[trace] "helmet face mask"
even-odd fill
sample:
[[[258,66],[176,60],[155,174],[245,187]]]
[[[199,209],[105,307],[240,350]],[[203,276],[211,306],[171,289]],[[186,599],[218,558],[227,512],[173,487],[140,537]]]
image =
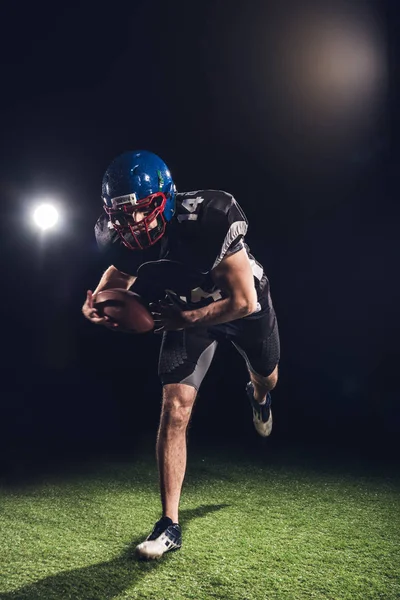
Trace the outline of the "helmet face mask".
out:
[[[147,151],[138,151],[134,152],[126,152],[116,158],[109,166],[103,178],[102,187],[102,196],[104,203],[104,209],[109,218],[109,227],[115,230],[118,234],[125,246],[132,250],[142,250],[155,244],[165,233],[167,222],[172,218],[175,208],[175,197],[176,189],[167,166],[159,156]],[[135,219],[135,212],[141,215],[140,222]]]
[[[104,205],[104,210],[108,215],[113,228],[115,229],[125,245],[132,250],[144,249],[156,243],[165,234],[166,222],[163,213],[167,200],[165,194],[161,192],[157,192],[137,202],[136,202],[132,194],[112,199],[113,209]],[[140,213],[144,215],[140,221],[136,221],[134,217],[135,213]]]

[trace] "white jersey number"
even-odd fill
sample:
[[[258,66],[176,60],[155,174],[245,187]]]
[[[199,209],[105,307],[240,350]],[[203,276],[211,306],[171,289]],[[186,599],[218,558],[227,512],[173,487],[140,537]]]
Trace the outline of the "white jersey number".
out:
[[[215,301],[222,299],[222,296],[219,290],[217,290],[211,293],[208,293],[199,287],[198,287],[191,290],[191,302],[194,303],[200,302],[203,299],[210,298],[210,297]]]
[[[182,205],[188,212],[192,213],[196,211],[198,205],[204,201],[204,197],[198,196],[194,198],[186,198],[182,201]]]

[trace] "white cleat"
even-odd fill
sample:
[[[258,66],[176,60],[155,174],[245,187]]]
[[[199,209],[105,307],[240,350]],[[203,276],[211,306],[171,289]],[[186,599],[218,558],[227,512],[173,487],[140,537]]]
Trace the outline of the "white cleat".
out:
[[[261,406],[254,398],[253,390],[254,391],[253,385],[250,381],[246,387],[246,392],[252,406],[253,412],[253,423],[258,434],[263,437],[267,437],[271,434],[273,422],[271,406],[271,397],[268,391],[266,403]]]
[[[136,547],[136,554],[138,558],[145,560],[153,560],[158,559],[167,552],[179,549],[182,544],[182,536],[180,524],[174,522],[168,517],[164,517],[156,523],[152,532],[146,539],[146,540]]]

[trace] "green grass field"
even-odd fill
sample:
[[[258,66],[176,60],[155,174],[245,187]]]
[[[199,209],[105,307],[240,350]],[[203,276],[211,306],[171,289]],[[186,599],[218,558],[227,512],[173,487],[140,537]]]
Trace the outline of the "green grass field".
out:
[[[181,503],[181,522],[183,529],[183,548],[156,562],[136,562],[132,550],[148,533],[160,515],[156,467],[153,453],[125,462],[88,465],[59,476],[41,477],[22,487],[3,485],[0,490],[0,596],[2,600],[79,599],[224,600],[377,599],[388,600],[400,598],[400,549],[399,480],[388,475],[338,468],[319,468],[300,462],[262,460],[259,453],[252,459],[229,452],[203,451],[189,448],[190,460]]]

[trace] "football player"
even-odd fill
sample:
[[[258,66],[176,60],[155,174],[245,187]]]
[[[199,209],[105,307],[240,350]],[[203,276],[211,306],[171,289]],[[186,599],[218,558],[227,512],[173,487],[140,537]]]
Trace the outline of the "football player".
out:
[[[162,334],[158,371],[163,387],[163,400],[156,447],[162,506],[162,516],[147,539],[136,548],[140,558],[158,558],[167,552],[181,547],[182,539],[178,516],[179,501],[186,467],[186,432],[197,392],[213,358],[218,342],[226,340],[232,343],[245,360],[250,380],[246,387],[246,394],[251,404],[255,428],[261,436],[269,436],[272,428],[271,391],[277,383],[280,350],[277,321],[270,294],[269,283],[262,266],[253,257],[245,241],[248,224],[242,209],[231,194],[217,190],[202,190],[178,193],[169,170],[161,158],[148,151],[126,152],[114,159],[106,171],[102,183],[103,213],[95,224],[96,240],[109,265],[93,293],[89,290],[81,312],[93,323],[112,328],[119,327],[95,311],[94,302],[97,292],[109,288],[131,288],[151,304],[157,332]]]

